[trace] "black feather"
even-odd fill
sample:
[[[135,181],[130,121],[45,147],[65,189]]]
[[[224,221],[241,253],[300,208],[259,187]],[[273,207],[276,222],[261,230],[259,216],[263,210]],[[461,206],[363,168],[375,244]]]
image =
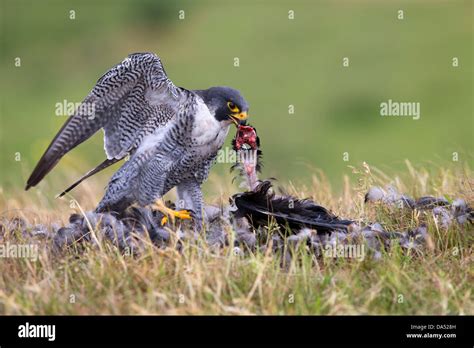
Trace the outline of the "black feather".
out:
[[[247,217],[251,222],[255,228],[262,226],[267,225],[270,219],[274,219],[279,226],[289,226],[291,230],[298,230],[303,227],[313,228],[320,232],[327,232],[340,229],[346,230],[353,221],[340,219],[325,208],[308,199],[300,199],[290,196],[277,196],[269,190],[272,186],[271,181],[264,181],[259,184],[255,190],[237,194],[231,198],[238,210],[233,214],[237,217]]]

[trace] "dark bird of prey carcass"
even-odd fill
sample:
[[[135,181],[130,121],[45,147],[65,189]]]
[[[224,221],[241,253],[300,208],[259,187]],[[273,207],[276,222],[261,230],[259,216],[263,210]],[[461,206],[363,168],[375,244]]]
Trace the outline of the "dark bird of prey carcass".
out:
[[[213,87],[202,90],[190,90],[175,86],[167,76],[159,57],[152,53],[136,53],[129,56],[102,76],[82,104],[76,111],[66,122],[55,137],[41,158],[27,182],[26,190],[36,185],[50,172],[63,156],[102,128],[104,132],[104,146],[107,159],[62,193],[68,192],[84,179],[127,157],[126,161],[112,177],[107,186],[105,195],[96,208],[96,212],[121,212],[133,204],[141,206],[152,205],[171,219],[178,218],[189,219],[192,211],[197,224],[202,222],[203,203],[201,184],[207,179],[210,168],[225,140],[231,124],[239,125],[247,118],[248,104],[237,90],[227,87]],[[175,211],[166,207],[161,197],[176,186],[181,210]],[[87,112],[91,105],[94,113]]]
[[[233,144],[233,147],[237,154],[237,163],[233,168],[238,170],[240,175],[246,178],[246,182],[249,190],[245,192],[236,194],[230,200],[236,209],[233,213],[236,218],[247,218],[254,228],[267,225],[273,219],[281,228],[289,227],[291,231],[295,233],[305,227],[317,230],[319,232],[328,232],[337,230],[346,231],[353,221],[340,219],[325,208],[308,199],[301,199],[287,195],[275,195],[270,181],[259,181],[257,173],[260,171],[262,154],[260,150],[260,141],[255,128],[249,125],[239,125]]]

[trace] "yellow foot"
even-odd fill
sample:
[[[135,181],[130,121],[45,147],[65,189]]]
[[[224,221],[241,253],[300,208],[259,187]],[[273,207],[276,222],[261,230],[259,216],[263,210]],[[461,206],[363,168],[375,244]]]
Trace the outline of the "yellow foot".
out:
[[[165,215],[162,219],[161,221],[161,225],[165,225],[170,219],[173,223],[174,222],[176,218],[184,220],[185,219],[191,219],[191,213],[187,210],[182,210],[176,211],[167,207],[166,206],[162,200],[157,200],[154,205],[154,207]]]

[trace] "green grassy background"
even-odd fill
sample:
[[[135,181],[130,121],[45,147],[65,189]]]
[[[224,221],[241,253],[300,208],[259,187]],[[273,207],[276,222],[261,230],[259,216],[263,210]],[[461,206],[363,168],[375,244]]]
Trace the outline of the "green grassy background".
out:
[[[1,0],[1,118],[0,185],[7,189],[22,187],[36,162],[66,118],[55,116],[55,104],[64,100],[77,102],[83,99],[103,73],[132,52],[153,51],[161,57],[169,76],[176,84],[193,90],[216,85],[228,85],[240,89],[251,105],[250,122],[258,129],[265,157],[264,176],[273,176],[285,181],[303,182],[319,167],[336,183],[340,183],[343,175],[351,172],[347,165],[357,165],[365,161],[390,173],[402,169],[404,160],[434,167],[473,164],[473,5],[472,1],[242,1],[65,1]],[[57,180],[70,181],[103,159],[102,134],[97,134],[93,139],[69,154],[47,178],[44,188],[51,195],[64,187]],[[388,100],[421,102],[421,119],[416,121],[409,118],[384,118],[379,115],[379,104]],[[217,174],[226,172],[230,164],[217,164],[213,170]],[[342,67],[342,57],[350,57],[350,68]],[[454,69],[451,64],[452,57],[459,57],[460,66]],[[399,8],[405,11],[405,20],[396,19]],[[233,67],[233,57],[240,57],[240,68]],[[295,114],[288,115],[288,104],[295,104]],[[185,20],[178,20],[178,10],[185,10]],[[288,20],[288,10],[295,10],[295,20]],[[21,68],[14,66],[14,57],[21,57]],[[453,151],[459,152],[459,162],[452,162]],[[76,11],[76,20],[69,20],[70,9]],[[108,174],[94,179],[106,183]],[[351,156],[348,162],[342,160],[345,151]],[[21,153],[21,161],[15,161],[16,152]]]

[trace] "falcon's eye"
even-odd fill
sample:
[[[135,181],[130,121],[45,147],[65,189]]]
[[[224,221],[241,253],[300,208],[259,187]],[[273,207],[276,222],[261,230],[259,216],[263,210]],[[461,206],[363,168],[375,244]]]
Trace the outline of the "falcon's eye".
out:
[[[228,102],[227,104],[230,111],[235,113],[240,112],[239,108],[232,102]]]

